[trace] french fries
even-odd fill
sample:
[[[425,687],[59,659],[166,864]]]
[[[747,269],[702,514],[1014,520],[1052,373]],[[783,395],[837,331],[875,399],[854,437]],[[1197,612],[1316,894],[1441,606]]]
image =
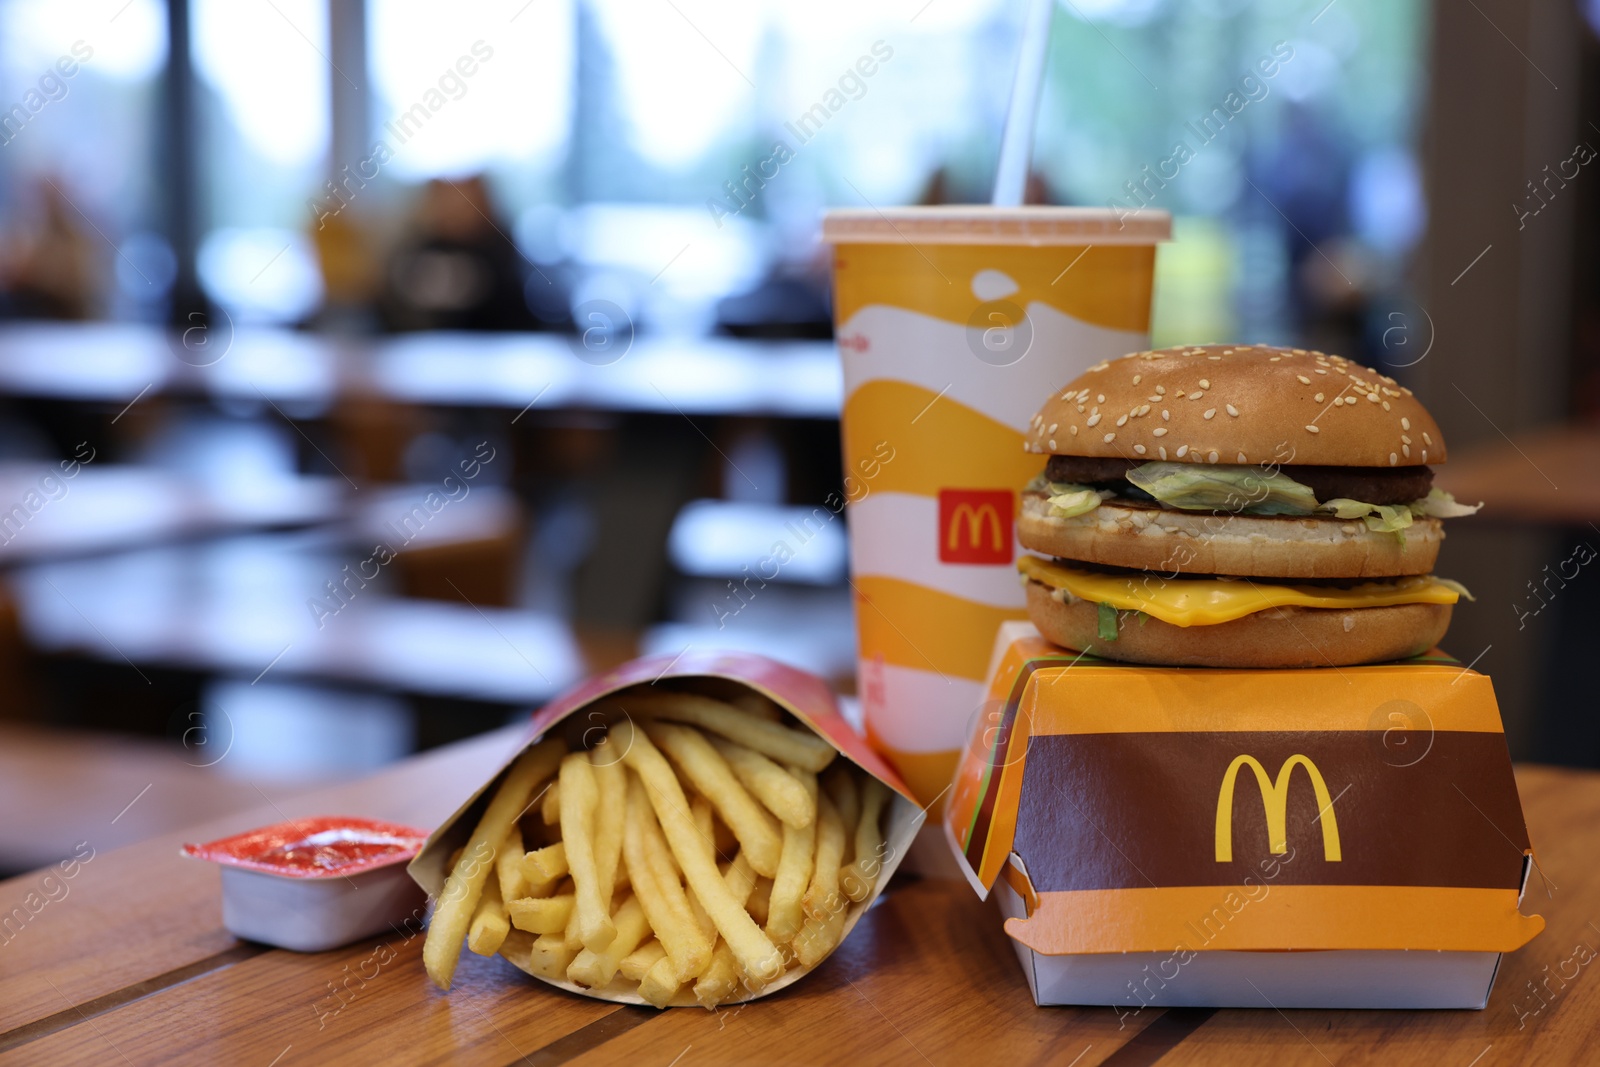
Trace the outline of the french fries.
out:
[[[483,892],[470,924],[468,935],[468,948],[478,955],[491,956],[499,951],[510,930],[510,926],[498,879],[492,878],[486,880]]]
[[[810,826],[815,816],[815,799],[804,788],[794,773],[788,772],[759,752],[723,738],[711,736],[706,738],[726,761],[741,784],[786,826],[801,828]]]
[[[883,823],[892,793],[815,734],[789,724],[780,706],[754,692],[721,700],[690,693],[641,687],[608,698],[609,726],[544,740],[514,761],[491,796],[468,841],[453,855],[422,953],[434,983],[448,990],[464,939],[475,954],[504,956],[537,976],[610,996],[633,987],[647,1004],[715,1006],[754,995],[792,967],[813,967],[831,952],[876,884],[885,856]]]
[[[835,749],[822,738],[772,722],[754,718],[730,705],[707,697],[684,693],[626,694],[611,699],[626,712],[691,724],[742,744],[775,760],[819,772],[828,766],[837,754]]]
[[[459,958],[460,949],[493,863],[495,848],[503,843],[513,822],[520,816],[535,786],[555,772],[564,753],[560,740],[548,739],[524,753],[509,769],[474,830],[471,839],[439,895],[424,943],[424,966],[430,978],[442,989],[448,990]]]
[[[785,826],[780,864],[770,891],[766,932],[776,944],[788,943],[799,931],[803,920],[802,901],[811,880],[817,827],[813,822],[803,827]],[[808,805],[816,808],[817,778],[808,772],[796,772],[796,778],[807,796]]]
[[[706,798],[733,832],[753,868],[767,877],[775,875],[782,842],[771,818],[738,781],[728,763],[700,732],[691,728],[667,723],[655,723],[646,728],[646,735],[667,754],[702,796]]]
[[[561,806],[560,825],[568,862],[575,889],[574,904],[578,938],[586,949],[597,952],[606,948],[615,937],[616,930],[610,915],[609,885],[603,900],[595,850],[595,815],[599,802],[599,794],[593,766],[584,752],[574,752],[564,757],[560,765]]]
[[[518,929],[537,934],[564,933],[574,908],[575,896],[572,892],[549,897],[537,898],[523,898],[507,902],[505,906],[511,924]]]

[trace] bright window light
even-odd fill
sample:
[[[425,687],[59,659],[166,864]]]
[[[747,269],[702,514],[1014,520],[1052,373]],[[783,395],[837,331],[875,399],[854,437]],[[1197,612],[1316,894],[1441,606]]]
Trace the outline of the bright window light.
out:
[[[373,115],[374,137],[385,142],[394,158],[385,166],[400,178],[469,174],[500,163],[553,167],[563,156],[571,124],[570,105],[573,90],[575,29],[572,3],[556,0],[486,5],[439,4],[420,0],[373,0],[369,12],[369,54],[376,94]]]

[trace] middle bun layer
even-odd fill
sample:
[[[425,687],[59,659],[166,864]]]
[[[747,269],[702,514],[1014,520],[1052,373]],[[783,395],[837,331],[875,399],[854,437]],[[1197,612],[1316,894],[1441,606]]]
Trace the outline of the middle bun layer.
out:
[[[1214,574],[1269,578],[1362,579],[1423,575],[1432,572],[1444,533],[1439,519],[1420,517],[1404,533],[1404,540],[1395,534],[1369,531],[1362,521],[1284,516],[1252,516],[1180,511],[1132,501],[1105,501],[1089,512],[1066,519],[1050,516],[1048,500],[1042,493],[1023,493],[1017,538],[1024,548],[1062,559],[1167,573]]]

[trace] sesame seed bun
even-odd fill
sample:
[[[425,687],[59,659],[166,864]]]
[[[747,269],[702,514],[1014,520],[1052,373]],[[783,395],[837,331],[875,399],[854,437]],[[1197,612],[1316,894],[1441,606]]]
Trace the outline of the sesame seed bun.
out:
[[[1441,520],[1420,517],[1406,531],[1403,543],[1395,534],[1370,532],[1362,522],[1323,518],[1235,515],[1180,511],[1140,502],[1107,500],[1091,511],[1067,519],[1051,516],[1045,494],[1024,492],[1016,535],[1022,547],[1057,558],[1167,573],[1217,574],[1272,578],[1384,578],[1431,573],[1445,532]]]
[[[1217,464],[1281,464],[1377,467],[1436,465],[1446,460],[1445,443],[1436,422],[1410,392],[1389,377],[1340,357],[1302,349],[1244,345],[1207,345],[1146,351],[1097,365],[1051,397],[1035,417],[1026,437],[1026,447],[1036,453],[1149,461],[1162,459]]]
[[[1117,640],[1104,642],[1098,635],[1098,605],[1087,601],[1057,599],[1048,586],[1030,579],[1025,589],[1030,619],[1043,636],[1057,644],[1108,659],[1158,665],[1262,669],[1343,666],[1397,660],[1424,652],[1438,643],[1448,628],[1453,609],[1450,605],[1419,604],[1352,609],[1274,608],[1225,623],[1182,627],[1120,611]]]

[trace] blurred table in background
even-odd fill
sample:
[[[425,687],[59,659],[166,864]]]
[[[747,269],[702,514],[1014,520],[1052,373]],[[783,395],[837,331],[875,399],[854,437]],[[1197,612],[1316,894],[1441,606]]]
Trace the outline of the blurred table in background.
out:
[[[0,463],[0,565],[91,554],[250,529],[294,528],[330,522],[345,514],[346,485],[338,478],[287,476],[269,481],[253,480],[213,485],[150,467],[78,464],[71,478],[56,463]]]
[[[288,417],[311,417],[326,412],[340,395],[352,393],[421,406],[496,408],[518,413],[530,408],[699,415],[727,414],[836,419],[843,394],[838,360],[832,342],[640,338],[614,352],[591,353],[577,339],[557,334],[432,333],[373,339],[342,339],[282,330],[215,328],[203,343],[144,326],[31,324],[0,327],[0,395],[121,405],[167,395],[277,404]]]
[[[1486,522],[1567,525],[1600,524],[1600,428],[1561,427],[1525,434],[1504,442],[1485,445],[1452,459],[1438,469],[1437,482],[1464,503],[1489,502],[1480,516]]]

